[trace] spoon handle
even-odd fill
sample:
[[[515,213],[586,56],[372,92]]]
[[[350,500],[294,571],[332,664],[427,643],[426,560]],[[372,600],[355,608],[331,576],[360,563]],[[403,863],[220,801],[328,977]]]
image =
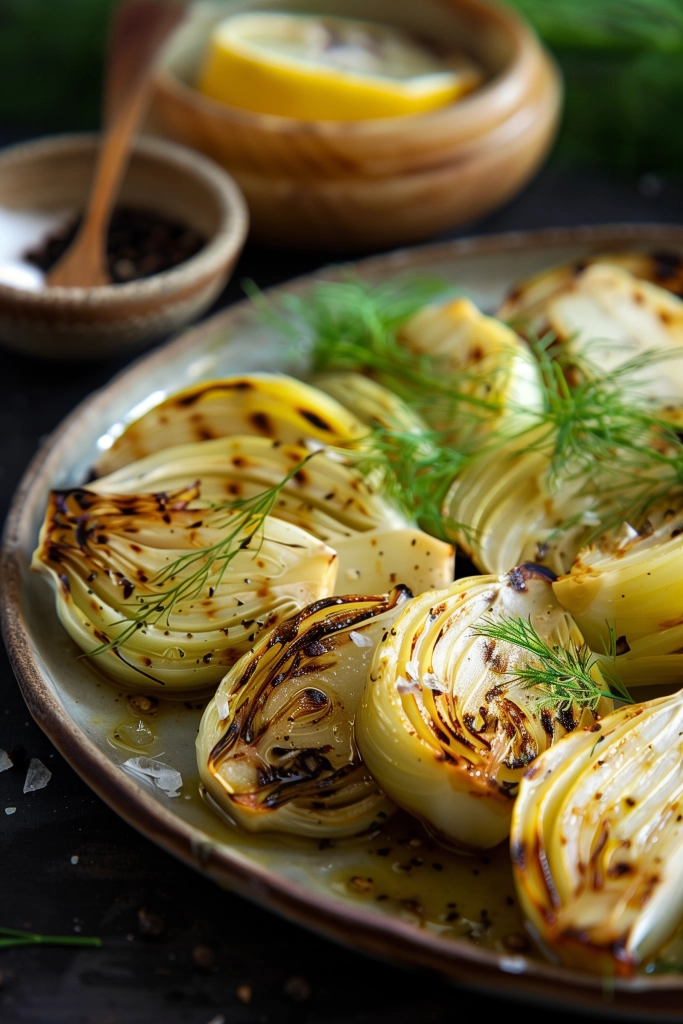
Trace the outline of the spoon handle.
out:
[[[98,155],[88,203],[81,227],[69,249],[48,274],[48,286],[91,287],[110,283],[106,260],[106,243],[107,229],[127,164],[133,137],[146,111],[150,88],[150,72],[161,45],[182,18],[186,4],[183,0],[125,0],[116,10],[110,30],[107,69],[105,129]]]
[[[103,94],[103,125],[106,129],[115,118],[128,93],[140,87],[140,79],[148,76],[157,55],[167,37],[184,15],[189,0],[122,0],[112,16],[107,39],[106,73]]]

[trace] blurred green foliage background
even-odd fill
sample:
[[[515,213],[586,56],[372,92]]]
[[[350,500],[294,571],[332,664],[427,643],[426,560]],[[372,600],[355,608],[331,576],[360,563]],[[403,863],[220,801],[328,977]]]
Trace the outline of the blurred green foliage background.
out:
[[[566,111],[554,159],[566,162],[600,165],[626,173],[655,172],[683,176],[683,133],[677,129],[683,104],[683,0],[510,0],[533,24],[555,54],[566,76]],[[0,124],[42,131],[95,127],[98,123],[102,56],[107,21],[115,0],[0,0]],[[405,3],[417,3],[421,0],[396,0]]]
[[[62,130],[97,127],[99,121],[103,51],[108,19],[115,0],[0,0],[0,124],[39,130]]]
[[[683,176],[683,135],[678,128],[683,102],[683,0],[514,0],[513,5],[526,14],[558,59],[566,79],[566,108],[556,156],[568,161],[603,165],[624,172],[661,172]]]

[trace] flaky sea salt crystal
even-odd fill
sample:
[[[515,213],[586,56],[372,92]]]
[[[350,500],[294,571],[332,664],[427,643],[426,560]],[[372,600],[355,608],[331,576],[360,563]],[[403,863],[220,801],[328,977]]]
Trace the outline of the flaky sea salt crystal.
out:
[[[45,286],[45,274],[25,259],[26,252],[41,246],[51,233],[65,224],[70,216],[69,211],[50,212],[35,210],[15,210],[0,206],[0,283],[13,288],[36,292]]]
[[[370,637],[362,635],[361,633],[351,630],[349,636],[356,647],[363,648],[372,647],[374,642]]]
[[[169,797],[178,797],[183,783],[181,773],[160,761],[152,758],[138,756],[127,760],[120,766],[134,777],[143,781],[150,780],[155,786]]]
[[[406,662],[406,673],[409,679],[418,683],[420,676],[420,667],[419,662],[415,659]]]
[[[516,974],[524,973],[528,968],[528,962],[523,956],[505,956],[499,958],[498,962],[499,968],[507,973]]]
[[[38,758],[34,758],[30,761],[23,789],[24,794],[36,791],[46,787],[52,775],[52,774]]]
[[[13,763],[6,751],[0,749],[0,772],[2,772],[12,767],[13,767]]]
[[[401,695],[414,694],[420,692],[420,685],[418,681],[414,680],[408,680],[401,676],[397,680],[396,687],[398,694]]]
[[[229,697],[223,692],[216,692],[215,701],[216,707],[220,720],[224,721],[229,717],[230,709],[230,704]]]
[[[348,460],[348,457],[342,453],[330,449],[326,449],[325,456],[332,461],[342,464],[347,464]]]
[[[617,548],[622,549],[627,546],[639,536],[638,531],[632,526],[628,522],[624,522],[620,532],[621,534]]]
[[[179,790],[182,785],[182,774],[169,767],[159,772],[155,779],[156,785],[170,796],[179,796]]]
[[[442,693],[447,692],[448,688],[447,684],[440,679],[434,672],[426,672],[422,678],[423,684],[431,690]]]

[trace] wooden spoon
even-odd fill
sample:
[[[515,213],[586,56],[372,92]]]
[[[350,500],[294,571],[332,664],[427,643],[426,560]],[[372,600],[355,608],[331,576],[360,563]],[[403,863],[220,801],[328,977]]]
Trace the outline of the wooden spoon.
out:
[[[114,14],[109,36],[105,94],[105,128],[99,151],[87,209],[75,239],[47,276],[48,286],[89,287],[110,284],[106,255],[107,231],[113,208],[127,164],[133,137],[145,113],[149,97],[150,73],[159,49],[182,18],[187,0],[123,0]]]

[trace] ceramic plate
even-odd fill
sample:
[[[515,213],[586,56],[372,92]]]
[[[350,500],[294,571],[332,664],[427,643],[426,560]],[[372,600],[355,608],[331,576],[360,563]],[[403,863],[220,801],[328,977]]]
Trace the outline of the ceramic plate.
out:
[[[527,939],[515,899],[506,844],[482,857],[458,857],[433,844],[412,819],[398,815],[374,840],[319,844],[242,834],[217,819],[198,797],[194,742],[203,704],[199,701],[161,706],[154,720],[155,740],[143,753],[161,758],[183,774],[182,794],[174,800],[137,782],[119,767],[133,753],[121,745],[122,727],[134,723],[125,692],[106,682],[82,659],[57,620],[52,593],[44,579],[28,571],[50,488],[80,484],[113,431],[168,394],[203,379],[250,370],[277,369],[304,376],[306,371],[268,329],[255,323],[250,307],[242,302],[141,359],[84,402],[58,428],[33,460],[16,494],[8,520],[2,556],[3,622],[6,641],[24,696],[34,717],[77,771],[112,808],[145,835],[227,887],[279,913],[363,951],[431,969],[467,985],[581,1006],[681,1017],[683,977],[676,975],[641,976],[617,983],[610,1003],[605,1003],[601,979],[566,970],[535,953]],[[459,285],[484,311],[493,311],[512,283],[556,263],[580,259],[591,252],[630,248],[683,252],[683,227],[619,226],[501,235],[418,248],[366,260],[355,266],[360,277],[379,281],[406,272],[442,276]],[[327,271],[297,281],[287,288],[303,295],[320,277],[331,279],[335,272]]]

